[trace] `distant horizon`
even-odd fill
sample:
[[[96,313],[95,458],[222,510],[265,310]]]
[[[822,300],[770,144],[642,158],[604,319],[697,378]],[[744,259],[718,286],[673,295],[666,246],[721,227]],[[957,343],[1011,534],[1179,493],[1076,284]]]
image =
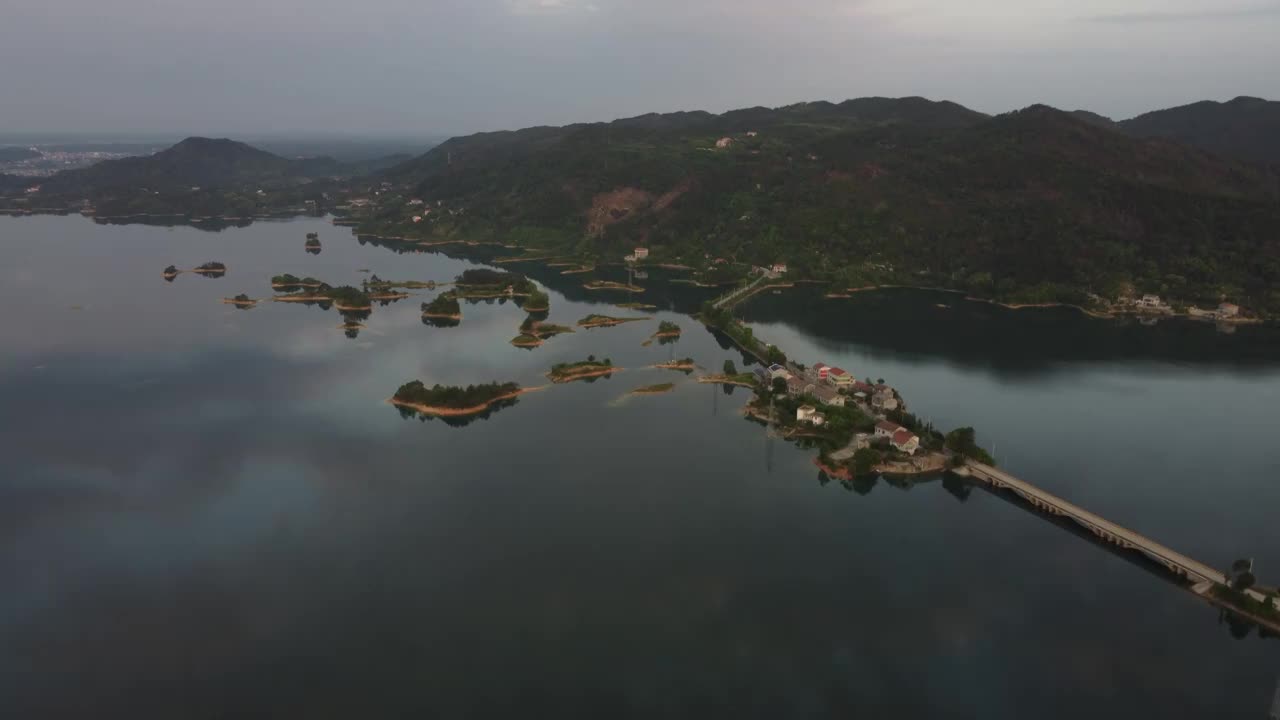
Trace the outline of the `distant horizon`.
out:
[[[980,108],[949,98],[915,95],[861,95],[836,99],[816,98],[777,105],[751,104],[737,105],[721,110],[701,108],[683,108],[655,110],[619,115],[606,119],[582,119],[559,123],[548,122],[514,126],[452,131],[425,130],[418,132],[398,132],[367,130],[249,130],[236,132],[218,131],[126,130],[122,131],[95,130],[39,131],[8,130],[0,131],[0,146],[75,143],[136,144],[176,143],[190,137],[229,139],[251,144],[255,142],[347,142],[352,144],[397,142],[437,144],[450,138],[488,132],[513,131],[533,127],[549,127],[582,124],[608,123],[653,114],[705,112],[715,115],[757,107],[779,108],[800,104],[825,102],[837,104],[851,100],[881,97],[890,99],[921,98],[934,102],[951,102],[971,110],[992,116],[1013,112],[1037,105],[1045,105],[1064,112],[1088,111],[1117,122],[1122,122],[1149,113],[1206,102],[1224,104],[1243,97],[1273,102],[1272,98],[1250,93],[1236,93],[1229,97],[1191,99],[1181,103],[1141,111],[1133,115],[1117,116],[1088,107],[1064,107],[1040,100],[998,111]]]

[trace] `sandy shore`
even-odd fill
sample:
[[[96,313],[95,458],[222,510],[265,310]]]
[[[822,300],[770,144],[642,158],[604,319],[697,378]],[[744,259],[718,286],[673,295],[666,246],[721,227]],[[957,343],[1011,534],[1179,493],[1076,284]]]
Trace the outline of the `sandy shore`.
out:
[[[462,314],[443,314],[423,312],[421,317],[432,319],[436,319],[455,320],[459,321],[463,319]]]
[[[249,300],[238,300],[234,298],[224,298],[220,301],[224,304],[228,304],[240,306],[253,306],[255,305],[260,301],[251,299]]]
[[[547,386],[540,386],[529,388],[522,388],[512,393],[496,397],[483,404],[466,408],[451,408],[430,406],[421,404],[399,401],[394,398],[389,398],[387,402],[395,406],[409,408],[424,414],[439,416],[463,416],[477,414],[488,409],[491,405],[529,393],[543,390]]]
[[[696,364],[688,363],[668,362],[670,363],[662,363],[651,366],[651,368],[655,369],[674,370],[688,372],[696,369]]]
[[[673,383],[667,383],[660,385],[638,388],[628,393],[631,395],[655,395],[666,394],[674,391],[675,387]]]
[[[335,303],[334,308],[340,311],[372,311],[372,305],[360,306],[349,306]]]
[[[332,302],[332,299],[326,296],[306,295],[287,295],[283,296],[276,296],[272,297],[272,302],[306,303],[311,302]]]

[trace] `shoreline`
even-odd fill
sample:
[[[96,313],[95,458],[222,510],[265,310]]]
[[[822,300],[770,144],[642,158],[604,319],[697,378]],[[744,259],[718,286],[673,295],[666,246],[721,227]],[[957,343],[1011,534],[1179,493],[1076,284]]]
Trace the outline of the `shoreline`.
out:
[[[644,317],[642,318],[614,318],[607,320],[598,320],[587,323],[579,321],[578,326],[587,329],[592,329],[600,327],[610,327],[626,323],[643,321],[653,319],[650,317]]]
[[[736,380],[724,375],[708,375],[701,376],[696,379],[699,384],[713,384],[733,386],[754,389],[755,384]]]
[[[669,362],[667,363],[662,363],[649,366],[653,369],[672,370],[684,372],[691,372],[697,369],[696,364],[690,363]]]
[[[239,306],[255,306],[260,300],[237,300],[233,298],[222,298],[221,302],[224,304],[229,304]]]
[[[513,399],[525,394],[543,390],[547,386],[538,386],[530,388],[522,388],[512,393],[493,398],[480,405],[464,408],[452,408],[433,406],[396,400],[394,397],[388,399],[387,402],[398,407],[409,408],[424,414],[438,416],[463,416],[477,414],[484,411],[493,405],[504,400]]]
[[[441,319],[462,321],[463,317],[461,314],[447,314],[423,312],[421,317],[432,319]]]

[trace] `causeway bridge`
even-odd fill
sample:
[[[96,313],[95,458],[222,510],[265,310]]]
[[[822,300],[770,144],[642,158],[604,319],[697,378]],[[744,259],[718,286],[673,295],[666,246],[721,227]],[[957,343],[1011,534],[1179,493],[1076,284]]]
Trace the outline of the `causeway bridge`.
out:
[[[995,488],[1009,491],[1019,496],[1033,507],[1045,513],[1070,519],[1099,538],[1125,549],[1136,550],[1190,583],[1197,594],[1203,595],[1215,585],[1226,584],[1230,581],[1223,572],[1173,550],[1149,538],[1121,526],[994,467],[970,461],[963,467],[957,469],[958,474],[981,481]],[[1258,600],[1264,599],[1263,594],[1250,590],[1248,594]]]

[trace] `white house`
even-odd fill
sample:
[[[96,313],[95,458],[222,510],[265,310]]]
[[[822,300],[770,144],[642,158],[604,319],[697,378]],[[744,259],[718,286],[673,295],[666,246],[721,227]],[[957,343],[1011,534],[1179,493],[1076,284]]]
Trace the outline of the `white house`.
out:
[[[891,438],[891,445],[896,449],[909,455],[913,455],[919,447],[919,438],[914,434],[904,428],[900,428]]]
[[[796,412],[796,418],[798,422],[806,422],[811,420],[817,413],[816,408],[808,405],[804,405],[799,407]]]
[[[648,258],[649,254],[649,249],[645,247],[636,247],[634,253],[634,257],[637,259],[644,259]]]
[[[1161,299],[1158,295],[1150,294],[1145,294],[1138,300],[1136,302],[1137,307],[1144,308],[1159,309],[1162,305]]]
[[[854,381],[853,377],[849,372],[837,367],[831,367],[828,372],[828,378],[837,388],[848,387],[852,385]]]
[[[731,146],[733,142],[733,139],[729,137],[722,137],[716,141],[716,148],[721,149],[725,149]]]
[[[791,377],[790,372],[783,366],[779,364],[774,364],[769,367],[769,372],[772,378],[778,378],[787,379]]]
[[[877,438],[891,438],[899,431],[905,429],[895,423],[887,421],[880,421],[875,425],[874,436]]]

